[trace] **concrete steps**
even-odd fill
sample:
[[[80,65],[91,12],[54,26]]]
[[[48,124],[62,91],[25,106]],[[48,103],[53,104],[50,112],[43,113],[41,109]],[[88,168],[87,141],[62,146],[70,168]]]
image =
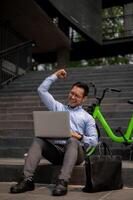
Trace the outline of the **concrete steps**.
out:
[[[19,159],[21,158],[16,159],[10,158],[1,158],[0,161],[0,182],[11,182],[18,181],[22,173],[24,163],[24,159]],[[35,182],[38,183],[47,183],[47,184],[51,183],[55,183],[57,176],[58,175],[60,170],[60,166],[55,166],[50,164],[47,160],[43,159],[40,163],[37,169],[35,176]],[[79,165],[81,166],[76,166],[74,169],[72,177],[70,181],[71,184],[84,185],[85,181],[85,173],[83,165]],[[77,179],[77,176],[81,178]],[[6,168],[2,168],[5,166],[6,166]],[[6,177],[5,175],[6,173]],[[50,173],[50,177],[49,175]]]
[[[19,129],[17,128],[22,129],[24,126],[27,129],[34,129],[33,119],[24,119],[20,120],[16,119],[11,119],[13,120],[0,120],[0,129],[6,129],[7,127],[9,128],[16,129],[14,128]],[[113,118],[115,119],[111,120],[108,121],[110,126],[115,128],[115,127],[117,128],[118,123],[121,127],[121,124],[124,128],[125,127],[128,125],[129,119],[127,118],[118,119],[120,118]]]
[[[34,133],[32,112],[36,110],[47,110],[40,100],[37,93],[37,88],[44,78],[53,73],[51,71],[46,73],[42,72],[31,72],[22,76],[9,85],[0,90],[0,181],[16,181],[22,171],[24,161],[23,159],[24,155],[28,150],[33,138]],[[133,106],[126,103],[129,99],[133,99],[133,66],[129,65],[123,66],[96,67],[92,68],[70,69],[66,69],[69,75],[66,81],[58,81],[49,89],[55,98],[63,103],[67,103],[67,96],[72,84],[77,81],[86,81],[87,83],[94,82],[98,88],[98,95],[100,96],[102,89],[110,87],[122,89],[121,93],[107,93],[101,107],[102,111],[111,127],[115,131],[118,126],[122,126],[125,131],[133,110]],[[52,181],[59,171],[59,167],[50,165],[49,163],[43,163],[37,172],[36,179],[37,182],[43,182],[48,183]],[[101,128],[101,134],[102,140],[106,141],[109,144],[113,154],[118,154],[123,156],[123,160],[129,160],[130,150],[130,146],[127,147],[111,141],[105,134]],[[83,166],[77,166],[74,171],[74,174],[72,178],[72,183],[80,184],[84,182],[84,173]],[[123,169],[123,174],[125,181],[125,185],[133,185],[129,178],[132,177],[133,168],[128,166],[128,167]],[[88,100],[84,106],[86,110],[88,105],[95,102],[92,89],[91,88]],[[52,174],[51,178],[47,174]]]
[[[122,83],[119,83],[121,82],[117,80],[117,82],[113,80],[112,81],[114,82],[110,83],[111,82],[106,83],[106,81],[102,83],[102,81],[96,82],[95,80],[97,86],[98,85],[100,84],[99,90],[103,89],[105,87],[110,87],[122,89],[122,91],[123,93],[125,89],[126,91],[126,87],[131,87],[132,90],[133,86],[133,82],[132,85],[129,80],[130,79],[123,81],[122,79]],[[36,83],[36,86],[32,85],[34,86],[30,85],[30,87],[27,83],[26,85],[22,87],[21,85],[16,85],[15,87],[11,87],[11,86],[2,91],[3,94],[8,92],[9,93],[15,93],[19,92],[18,93],[22,92],[23,93],[30,92],[30,94],[35,93],[36,93],[37,87],[40,83],[37,85]],[[59,95],[64,84],[64,90],[62,90],[66,93],[68,92],[71,87],[71,86],[74,82],[73,81],[67,85],[65,83],[60,85],[56,85],[51,88],[51,91],[55,91],[56,89],[57,95],[59,92]],[[89,79],[89,81],[85,81],[89,84],[89,82],[95,81]],[[79,80],[81,80],[80,78]]]
[[[1,158],[0,161],[0,182],[17,182],[22,173],[24,163],[24,159],[19,159],[21,158],[16,159],[12,158]],[[55,183],[55,181],[60,170],[60,166],[55,166],[50,164],[47,160],[43,159],[40,163],[37,169],[35,176],[35,182],[38,183],[44,183],[46,184]],[[123,182],[125,187],[133,187],[133,181],[132,183],[133,177],[133,162],[131,161],[123,161],[122,164],[122,174]],[[77,166],[74,169],[70,182],[70,184],[83,185],[85,184],[85,175],[84,164]],[[6,168],[4,167],[5,165],[6,167]],[[50,173],[50,177],[49,175]]]
[[[132,76],[133,66],[113,66],[109,68],[102,67],[104,68],[98,67],[92,69],[88,68],[78,69],[67,69],[69,75],[67,81],[59,81],[54,84],[51,89],[50,89],[55,98],[64,103],[66,103],[67,95],[72,83],[79,80],[87,81],[88,84],[91,81],[95,82],[98,87],[99,95],[101,90],[105,87],[113,87],[122,89],[122,92],[120,94],[112,93],[108,93],[105,98],[102,106],[102,110],[113,129],[117,128],[117,124],[121,125],[122,124],[125,129],[130,117],[130,113],[132,109],[132,106],[127,104],[128,99],[133,96],[133,84],[132,80],[133,74]],[[33,110],[47,110],[47,108],[41,103],[36,90],[38,86],[44,78],[53,72],[51,72],[44,74],[44,72],[32,72],[21,77],[15,81],[7,87],[2,89],[0,92],[0,130],[8,128],[12,129],[20,129],[25,127],[25,129],[33,129],[32,114]],[[90,91],[90,97],[88,101],[85,106],[86,108],[90,102],[94,102],[93,97],[92,91]]]

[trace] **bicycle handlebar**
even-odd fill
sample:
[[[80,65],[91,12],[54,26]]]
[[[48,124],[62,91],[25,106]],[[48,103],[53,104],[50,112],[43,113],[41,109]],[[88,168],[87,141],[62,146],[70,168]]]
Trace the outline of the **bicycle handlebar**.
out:
[[[94,95],[96,99],[97,99],[99,104],[100,104],[104,97],[107,91],[108,92],[121,92],[121,90],[119,89],[111,88],[107,88],[103,89],[101,97],[97,97],[97,90],[96,85],[92,82],[91,81],[89,85],[91,85],[89,86],[94,88]]]
[[[122,92],[120,91],[122,90],[118,89],[111,88],[110,90],[113,92]]]
[[[129,105],[130,104],[133,104],[133,100],[128,100]]]

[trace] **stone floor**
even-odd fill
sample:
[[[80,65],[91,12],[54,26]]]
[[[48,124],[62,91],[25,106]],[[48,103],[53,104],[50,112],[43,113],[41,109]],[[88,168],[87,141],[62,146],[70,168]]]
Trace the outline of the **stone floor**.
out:
[[[109,191],[105,192],[91,193],[83,193],[82,191],[82,187],[84,186],[76,185],[69,185],[69,190],[67,195],[60,197],[58,197],[61,200],[76,200],[74,199],[83,200],[119,200],[117,199],[124,200],[132,200],[133,198],[133,188],[129,188],[125,187],[123,189],[119,190]],[[51,193],[53,186],[52,184],[50,185],[36,184],[36,187],[34,191],[24,193],[20,194],[9,194],[10,186],[14,184],[14,182],[0,182],[0,199],[3,200],[24,200],[22,199],[29,200],[52,200],[56,198],[58,198],[53,196],[52,197]]]

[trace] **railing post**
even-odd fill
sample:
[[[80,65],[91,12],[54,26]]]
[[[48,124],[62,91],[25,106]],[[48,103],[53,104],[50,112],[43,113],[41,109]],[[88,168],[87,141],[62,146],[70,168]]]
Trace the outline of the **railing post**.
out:
[[[32,43],[31,46],[28,47],[27,52],[28,50],[27,61],[27,70],[25,71],[30,71],[32,67]]]
[[[124,5],[124,14],[125,18],[124,19],[124,24],[125,34],[126,38],[128,36],[133,36],[133,3],[129,3],[129,4]]]
[[[2,59],[0,59],[0,88],[2,88]]]
[[[16,56],[16,63],[15,76],[19,75],[18,74],[19,64],[19,51],[17,51]]]

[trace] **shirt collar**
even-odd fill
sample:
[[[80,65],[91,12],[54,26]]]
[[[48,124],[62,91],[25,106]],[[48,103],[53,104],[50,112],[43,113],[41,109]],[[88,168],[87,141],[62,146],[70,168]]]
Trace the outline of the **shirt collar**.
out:
[[[72,107],[69,105],[68,104],[68,108],[72,110],[77,110],[82,109],[82,108],[81,104],[80,106]]]

